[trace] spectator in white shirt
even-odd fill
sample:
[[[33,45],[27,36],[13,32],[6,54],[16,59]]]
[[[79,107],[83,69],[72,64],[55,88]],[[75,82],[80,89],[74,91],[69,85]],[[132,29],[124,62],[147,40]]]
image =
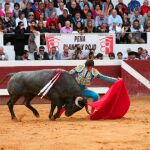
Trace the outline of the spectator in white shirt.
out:
[[[119,26],[117,20],[113,20],[113,24],[110,25],[109,29],[109,33],[117,33],[122,31],[121,26]]]
[[[59,6],[60,7],[56,8],[57,17],[58,16],[63,14],[63,10],[66,9],[66,7],[62,1],[60,4],[59,2]],[[69,9],[67,9],[67,10],[68,10]]]
[[[27,24],[27,18],[26,20],[25,15],[22,11],[21,13],[20,11],[19,16],[20,17],[16,18],[16,25],[17,27],[19,22],[23,22],[24,26],[24,27],[26,30],[28,25]]]
[[[63,52],[61,54],[61,60],[71,60],[72,58],[72,56],[69,51],[69,47],[66,45],[64,45],[63,50]]]
[[[10,10],[13,10],[14,8],[14,3],[11,2],[11,0],[4,0],[2,4],[2,8],[4,9],[5,5],[5,3],[9,3],[10,7]]]

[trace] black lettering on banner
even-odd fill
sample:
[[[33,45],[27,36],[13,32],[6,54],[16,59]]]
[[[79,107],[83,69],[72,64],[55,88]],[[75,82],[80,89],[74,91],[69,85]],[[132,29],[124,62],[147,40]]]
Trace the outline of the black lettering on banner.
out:
[[[75,36],[74,38],[74,42],[85,42],[85,36]]]

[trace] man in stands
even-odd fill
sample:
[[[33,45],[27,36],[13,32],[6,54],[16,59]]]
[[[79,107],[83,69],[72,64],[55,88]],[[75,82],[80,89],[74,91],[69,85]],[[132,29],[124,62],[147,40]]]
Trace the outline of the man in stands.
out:
[[[4,53],[4,51],[3,47],[0,47],[0,61],[4,60],[8,60],[8,57],[6,53]]]
[[[66,45],[64,45],[63,48],[63,52],[61,54],[61,60],[71,60],[72,58],[72,56],[69,50],[69,47]]]
[[[70,21],[66,21],[65,24],[65,26],[60,29],[60,33],[72,33],[73,31],[73,27],[72,29]]]
[[[61,58],[59,51],[57,51],[55,46],[53,46],[52,48],[51,46],[50,55],[50,60],[60,60]]]

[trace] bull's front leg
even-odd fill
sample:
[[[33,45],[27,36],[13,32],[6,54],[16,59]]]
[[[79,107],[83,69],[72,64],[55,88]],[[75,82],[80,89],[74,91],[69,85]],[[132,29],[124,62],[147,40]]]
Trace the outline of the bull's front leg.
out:
[[[56,107],[56,106],[52,101],[51,103],[51,107],[49,117],[49,118],[51,121],[53,117],[53,113]]]
[[[54,120],[60,117],[60,113],[62,108],[62,105],[58,106],[57,107],[57,111],[51,118],[51,120]]]

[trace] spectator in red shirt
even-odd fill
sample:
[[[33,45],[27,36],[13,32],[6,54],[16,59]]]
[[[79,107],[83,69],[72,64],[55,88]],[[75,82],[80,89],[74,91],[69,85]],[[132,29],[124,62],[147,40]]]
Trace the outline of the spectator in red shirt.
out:
[[[44,13],[45,15],[45,4],[44,3],[40,3],[39,5],[39,9],[35,10],[35,15],[37,20],[41,19],[40,18],[40,14]]]
[[[57,29],[58,27],[58,18],[56,17],[56,13],[54,11],[49,18],[48,18],[46,23],[46,27],[50,29],[51,23],[52,22],[54,22],[56,26]]]
[[[141,7],[141,15],[147,14],[150,9],[150,7],[148,1],[149,0],[144,0],[143,5]]]

